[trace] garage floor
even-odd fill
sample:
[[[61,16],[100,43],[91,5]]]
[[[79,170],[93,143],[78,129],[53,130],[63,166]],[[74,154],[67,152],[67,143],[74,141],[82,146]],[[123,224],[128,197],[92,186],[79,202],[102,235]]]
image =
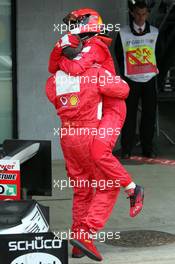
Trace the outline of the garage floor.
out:
[[[127,161],[124,165],[132,175],[136,183],[144,186],[145,190],[145,199],[144,210],[138,217],[131,219],[128,214],[129,210],[129,203],[124,194],[123,190],[121,190],[121,194],[115,207],[112,215],[105,228],[105,232],[111,231],[116,232],[131,230],[151,230],[167,232],[175,235],[175,166],[162,165],[158,164],[145,164],[132,161]],[[97,242],[98,247],[105,259],[103,263],[108,264],[129,264],[136,263],[140,264],[144,263],[151,264],[151,263],[158,264],[175,264],[175,243],[163,246],[135,248],[136,247],[124,247],[107,245],[104,243]],[[69,187],[61,191],[56,185],[54,189],[54,183],[59,179],[66,179],[66,175],[63,162],[59,161],[53,161],[53,197],[41,197],[38,199],[41,203],[50,206],[50,219],[51,229],[56,233],[70,228],[71,222],[71,203],[72,191]],[[161,103],[159,108],[160,110],[160,128],[166,131],[175,141],[175,122],[174,124],[175,102],[170,103]],[[156,140],[159,157],[169,159],[175,160],[175,148],[162,134]],[[96,263],[85,257],[80,260],[74,260],[70,258],[70,264],[85,264]]]

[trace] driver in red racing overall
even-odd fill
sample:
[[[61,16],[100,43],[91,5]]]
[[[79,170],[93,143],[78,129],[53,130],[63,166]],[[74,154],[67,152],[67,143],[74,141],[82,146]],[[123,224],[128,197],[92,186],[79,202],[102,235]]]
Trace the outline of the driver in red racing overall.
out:
[[[51,54],[49,64],[49,72],[54,73],[59,69],[73,76],[78,76],[94,65],[100,65],[105,69],[115,74],[115,71],[113,63],[108,47],[111,43],[111,39],[101,34],[101,30],[99,26],[94,33],[94,25],[102,25],[102,21],[98,13],[91,9],[82,9],[71,12],[64,20],[68,23],[76,25],[73,31],[72,29],[70,33],[64,36],[55,46]],[[134,184],[130,176],[117,159],[112,154],[112,149],[119,134],[113,133],[106,134],[103,138],[99,134],[95,136],[91,149],[91,156],[97,167],[101,171],[100,178],[103,174],[106,180],[111,179],[119,179],[121,187],[125,187],[125,189],[130,198],[130,216],[133,217],[137,215],[141,210],[143,205],[143,188]],[[117,127],[120,132],[125,119],[126,113],[125,101],[120,98],[113,98],[105,95],[103,98],[103,116],[97,128],[107,130],[107,128],[113,129],[113,132]],[[73,36],[76,32],[83,40],[83,49],[78,55],[78,56],[71,60],[65,56],[62,52],[64,45],[76,48],[79,43],[76,43],[77,39]],[[111,196],[111,188],[108,197],[109,202],[112,209],[116,201],[116,196]],[[76,213],[76,217],[81,219],[77,212],[80,212],[82,208],[79,203],[78,208],[80,209],[75,211],[76,205],[72,208]],[[76,248],[73,248],[73,255],[76,256],[81,255],[81,252],[76,252]],[[102,228],[104,225],[103,220],[98,222],[98,228]],[[76,231],[78,220],[73,223],[72,229]],[[76,198],[74,198],[74,204],[76,204]],[[114,194],[116,190],[114,187]],[[77,203],[79,198],[77,197]]]
[[[102,178],[101,172],[96,168],[91,153],[91,148],[94,137],[94,128],[98,132],[99,121],[99,113],[98,107],[101,102],[101,94],[106,96],[117,97],[123,100],[127,97],[129,90],[127,83],[118,78],[116,82],[115,77],[102,67],[97,66],[90,68],[77,77],[72,77],[70,81],[65,81],[69,76],[60,70],[48,79],[46,85],[46,93],[51,103],[53,103],[62,122],[62,129],[65,133],[61,135],[60,139],[63,152],[66,163],[67,175],[77,184],[74,186],[73,209],[73,222],[72,231],[76,234],[74,238],[69,241],[83,251],[86,255],[95,260],[100,261],[102,258],[89,235],[103,228],[111,213],[120,191],[120,187],[114,178],[111,185],[101,189],[100,182]],[[109,75],[113,81],[104,85],[100,81],[100,75],[107,79]],[[84,80],[90,76],[96,77],[97,82],[84,82],[79,80]],[[97,183],[95,190],[91,182],[95,179]],[[126,177],[123,176],[123,181],[130,182],[131,180]],[[74,129],[74,132],[69,133],[69,129]],[[84,184],[81,186],[82,180]],[[85,77],[84,79],[80,78]]]

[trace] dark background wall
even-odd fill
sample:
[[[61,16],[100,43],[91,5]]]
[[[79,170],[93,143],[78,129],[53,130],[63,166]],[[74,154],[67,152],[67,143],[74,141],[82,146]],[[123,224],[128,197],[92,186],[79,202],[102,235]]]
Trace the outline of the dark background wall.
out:
[[[52,140],[53,155],[53,159],[62,159],[62,154],[59,145],[58,136],[54,136],[54,128],[59,127],[59,121],[52,106],[48,101],[45,95],[45,81],[49,75],[47,69],[48,60],[49,54],[54,44],[60,36],[58,32],[54,32],[54,24],[62,24],[62,19],[69,11],[83,7],[90,7],[98,10],[102,16],[105,23],[119,24],[117,23],[125,24],[127,17],[127,1],[113,0],[106,1],[96,0],[83,1],[73,0],[29,0],[17,0],[17,57],[18,101],[19,138],[24,139],[47,139]]]

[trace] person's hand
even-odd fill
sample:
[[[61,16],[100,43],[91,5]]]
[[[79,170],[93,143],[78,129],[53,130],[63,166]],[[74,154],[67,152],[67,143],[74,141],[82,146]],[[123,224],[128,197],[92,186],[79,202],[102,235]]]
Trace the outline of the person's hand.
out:
[[[77,35],[73,35],[69,33],[67,34],[66,34],[62,37],[61,38],[56,44],[57,47],[61,47],[63,49],[67,47],[76,48],[79,46],[80,42],[81,41],[79,36]]]

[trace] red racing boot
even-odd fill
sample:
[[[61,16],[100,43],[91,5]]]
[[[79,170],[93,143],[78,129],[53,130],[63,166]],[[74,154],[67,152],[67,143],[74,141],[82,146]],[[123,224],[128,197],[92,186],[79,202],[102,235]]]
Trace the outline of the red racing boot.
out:
[[[92,259],[96,261],[102,261],[103,259],[102,257],[95,246],[93,242],[92,238],[90,238],[91,236],[90,232],[83,229],[80,230],[80,231],[76,233],[76,237],[71,239],[70,238],[70,243],[75,247],[79,249],[81,251],[87,256]]]
[[[144,188],[138,185],[137,184],[135,189],[130,189],[125,192],[130,196],[127,198],[130,198],[130,217],[134,217],[138,215],[141,211],[143,207],[144,195]]]
[[[74,246],[73,245],[72,252],[72,258],[81,258],[85,256],[85,254],[78,248]]]

